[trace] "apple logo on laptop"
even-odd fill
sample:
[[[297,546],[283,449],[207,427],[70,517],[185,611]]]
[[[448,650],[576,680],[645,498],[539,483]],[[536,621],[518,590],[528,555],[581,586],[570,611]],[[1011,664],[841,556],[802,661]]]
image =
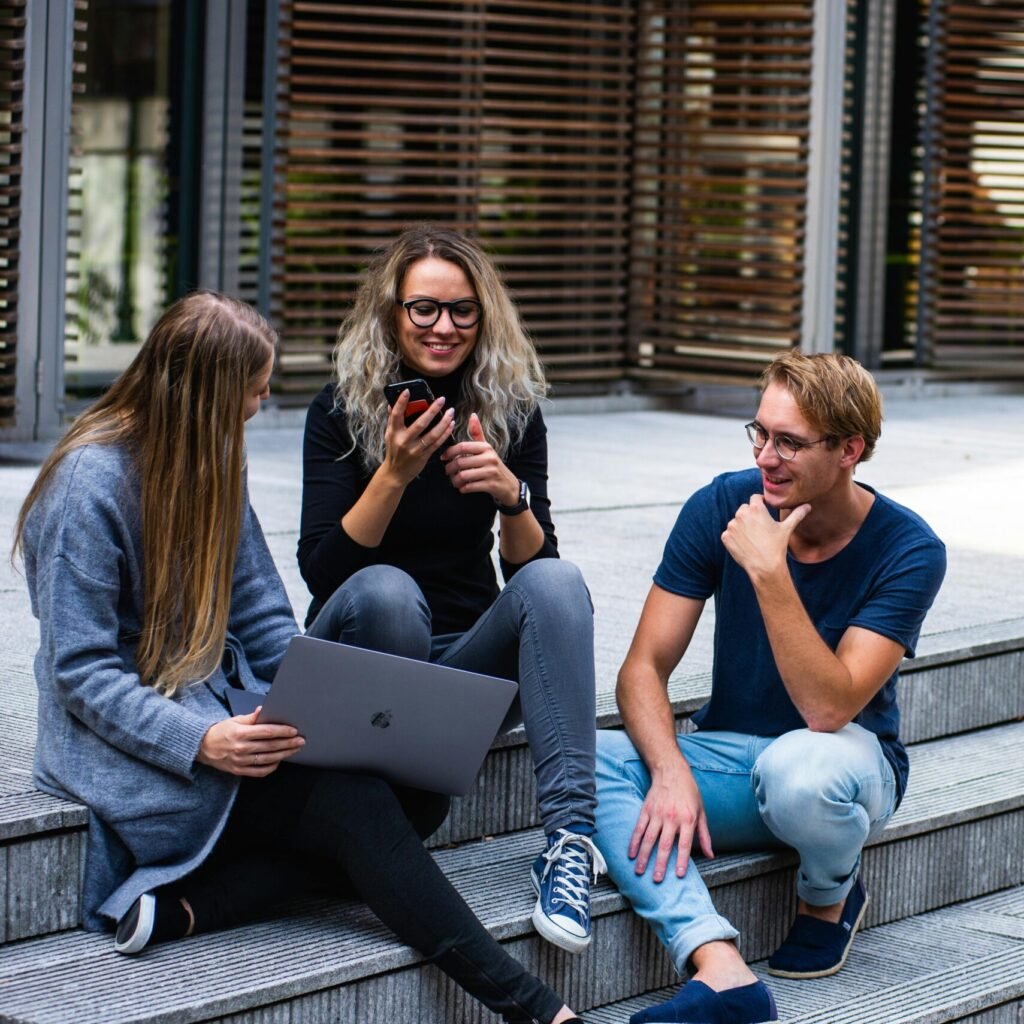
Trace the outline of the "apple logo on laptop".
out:
[[[376,712],[371,718],[371,725],[376,728],[385,729],[390,726],[392,719],[392,711],[389,709]]]

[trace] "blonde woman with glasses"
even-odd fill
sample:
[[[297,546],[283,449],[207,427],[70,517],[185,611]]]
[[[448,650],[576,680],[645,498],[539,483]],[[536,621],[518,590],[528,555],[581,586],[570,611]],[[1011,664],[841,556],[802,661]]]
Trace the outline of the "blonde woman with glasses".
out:
[[[529,873],[536,896],[532,922],[544,938],[575,954],[591,942],[589,887],[604,864],[593,843],[595,703],[592,606],[579,569],[560,559],[550,512],[546,430],[539,404],[546,387],[534,347],[490,257],[471,239],[432,224],[412,227],[375,255],[337,338],[334,380],[315,398],[308,412],[304,444],[304,484],[298,561],[313,598],[307,621],[314,636],[518,681],[520,691],[506,727],[523,722],[533,759],[545,842]],[[498,586],[492,555],[495,525],[504,587]]]
[[[268,395],[277,338],[271,326],[250,307],[221,295],[198,292],[177,302],[160,318],[132,364],[101,400],[79,418],[47,459],[19,515],[14,550],[22,554],[41,641],[35,664],[39,698],[35,781],[40,790],[88,805],[90,816],[82,908],[87,929],[116,926],[115,950],[134,956],[153,944],[268,916],[314,890],[361,897],[384,923],[509,1022],[574,1020],[563,1001],[502,950],[439,871],[420,841],[441,823],[448,807],[443,798],[390,786],[377,778],[288,764],[304,741],[288,726],[258,724],[258,713],[231,717],[226,696],[231,686],[265,693],[297,624],[247,495],[243,427]]]

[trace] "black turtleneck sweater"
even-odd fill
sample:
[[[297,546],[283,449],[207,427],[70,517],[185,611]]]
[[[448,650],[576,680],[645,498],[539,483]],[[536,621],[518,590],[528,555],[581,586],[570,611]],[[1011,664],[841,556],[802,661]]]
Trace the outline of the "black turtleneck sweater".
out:
[[[359,452],[338,460],[352,446],[345,411],[334,409],[333,386],[328,384],[309,407],[304,434],[302,511],[298,553],[299,569],[313,597],[306,620],[307,627],[327,599],[353,573],[369,565],[388,564],[404,570],[418,583],[432,612],[432,631],[435,635],[468,630],[495,599],[499,591],[491,555],[496,508],[489,494],[460,494],[449,482],[438,454],[432,457],[422,472],[408,486],[378,548],[366,548],[349,537],[339,521],[361,496],[372,474],[367,472]],[[510,470],[529,485],[532,511],[544,531],[545,541],[534,558],[559,557],[547,491],[547,431],[539,408],[533,413],[522,438],[504,461]],[[447,409],[455,404],[457,422],[463,419],[458,408],[462,369],[448,376],[428,380],[435,397],[444,395]],[[521,566],[500,560],[503,576],[507,581]]]

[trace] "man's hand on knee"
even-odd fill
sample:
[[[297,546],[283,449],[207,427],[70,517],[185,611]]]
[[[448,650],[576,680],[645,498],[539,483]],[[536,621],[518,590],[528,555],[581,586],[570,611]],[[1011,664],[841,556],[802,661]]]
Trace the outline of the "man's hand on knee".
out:
[[[691,773],[685,766],[682,770],[654,775],[630,841],[629,856],[636,861],[635,871],[639,875],[644,874],[655,851],[653,878],[656,883],[664,879],[673,849],[676,850],[676,876],[683,877],[687,870],[691,846],[695,836],[702,852],[708,857],[714,856],[700,793]]]

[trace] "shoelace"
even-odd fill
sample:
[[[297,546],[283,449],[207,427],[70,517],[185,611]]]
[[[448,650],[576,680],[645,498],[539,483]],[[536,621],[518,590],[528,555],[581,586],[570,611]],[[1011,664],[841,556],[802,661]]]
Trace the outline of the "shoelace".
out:
[[[554,868],[555,875],[552,885],[552,893],[566,905],[582,917],[586,917],[588,910],[589,884],[588,874],[592,864],[593,881],[608,870],[606,862],[590,837],[560,829],[558,839],[543,855],[545,864],[541,878],[542,882]]]

